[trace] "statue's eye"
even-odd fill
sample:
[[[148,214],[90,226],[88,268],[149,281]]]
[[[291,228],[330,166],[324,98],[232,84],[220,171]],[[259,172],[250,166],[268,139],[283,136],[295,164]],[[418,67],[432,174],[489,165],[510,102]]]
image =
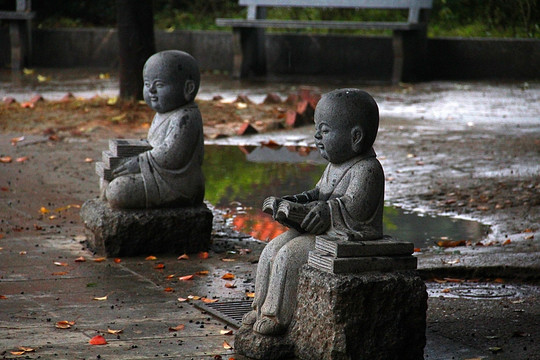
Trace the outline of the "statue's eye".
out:
[[[154,85],[158,88],[160,88],[164,87],[164,84],[160,82],[158,82]]]
[[[144,86],[146,87],[150,87],[150,83],[148,82],[144,82]]]

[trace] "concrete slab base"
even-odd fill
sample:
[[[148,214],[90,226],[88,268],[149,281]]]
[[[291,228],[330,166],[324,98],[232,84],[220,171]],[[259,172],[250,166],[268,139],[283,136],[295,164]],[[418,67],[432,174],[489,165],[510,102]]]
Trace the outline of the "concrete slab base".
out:
[[[210,246],[213,215],[205,204],[193,207],[131,210],[119,210],[113,209],[105,202],[99,199],[93,199],[85,202],[81,208],[80,214],[85,226],[88,237],[89,248],[98,253],[109,256],[131,256],[164,253],[176,254],[191,253],[208,250]]]

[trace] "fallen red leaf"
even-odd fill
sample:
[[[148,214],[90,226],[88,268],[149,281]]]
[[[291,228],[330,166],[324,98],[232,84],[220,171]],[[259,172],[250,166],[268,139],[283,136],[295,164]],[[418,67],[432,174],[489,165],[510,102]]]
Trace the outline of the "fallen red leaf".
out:
[[[173,292],[176,290],[172,289],[174,288],[168,287],[163,290],[166,292]]]
[[[511,240],[509,239],[505,240],[502,244],[502,245],[506,245],[511,244]]]
[[[421,249],[419,248],[414,248],[414,252],[421,252]]]
[[[120,263],[122,260],[119,258],[115,258],[113,261],[116,263]]]
[[[185,276],[179,277],[178,279],[182,281],[185,281],[193,279],[193,275],[187,275]]]
[[[194,274],[201,276],[205,276],[209,274],[209,271],[207,270],[203,271],[199,271]]]
[[[8,298],[4,295],[0,295],[0,300],[4,300]]]
[[[201,301],[203,301],[205,303],[214,303],[218,301],[218,299],[211,299],[203,297],[202,299],[201,297]]]
[[[158,269],[158,270],[166,268],[164,267],[166,266],[162,263],[157,264],[155,267],[154,265],[154,269]]]
[[[9,156],[3,156],[5,157],[0,157],[0,163],[10,163],[12,162],[12,158]]]
[[[7,187],[0,187],[0,190],[5,192],[9,191],[9,188]]]
[[[148,256],[144,259],[147,260],[157,260],[157,258],[155,256],[151,255],[149,256]]]
[[[198,252],[198,257],[201,259],[207,259],[209,257],[209,253],[207,252],[200,252],[199,254]]]
[[[97,263],[105,261],[107,259],[104,257],[101,257],[93,259],[94,262],[99,262]]]
[[[89,342],[92,345],[103,345],[107,344],[107,343],[106,339],[102,336],[101,335],[97,335],[90,339]]]

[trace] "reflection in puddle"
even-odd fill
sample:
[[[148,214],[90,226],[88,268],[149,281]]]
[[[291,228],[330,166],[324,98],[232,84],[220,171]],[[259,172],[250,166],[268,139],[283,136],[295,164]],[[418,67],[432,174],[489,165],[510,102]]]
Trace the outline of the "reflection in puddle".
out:
[[[206,199],[215,206],[228,211],[230,223],[236,230],[244,232],[260,240],[267,241],[287,230],[287,228],[272,220],[272,218],[260,210],[263,200],[268,196],[295,194],[313,188],[323,172],[326,164],[317,152],[304,147],[280,147],[276,146],[246,147],[208,145],[205,149],[204,169],[206,180]],[[477,222],[443,217],[424,216],[414,213],[408,213],[396,207],[385,207],[384,216],[384,233],[401,240],[413,242],[417,248],[424,248],[433,245],[435,241],[445,237],[451,240],[467,240],[478,241],[484,238],[489,228]]]
[[[457,283],[444,283],[426,282],[428,296],[433,297],[460,298],[479,299],[496,299],[520,297],[531,287],[523,285],[520,286],[508,284],[488,283],[471,283],[467,282]]]

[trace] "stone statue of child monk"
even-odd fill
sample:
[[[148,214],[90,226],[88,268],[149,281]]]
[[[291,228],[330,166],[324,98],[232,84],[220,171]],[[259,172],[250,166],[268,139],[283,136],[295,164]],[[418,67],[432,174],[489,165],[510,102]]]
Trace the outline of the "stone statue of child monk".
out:
[[[156,112],[149,130],[147,138],[152,149],[133,157],[129,158],[113,170],[113,179],[105,190],[105,198],[113,208],[133,209],[195,205],[202,203],[204,195],[204,179],[201,167],[203,159],[204,144],[202,118],[194,99],[198,91],[200,82],[200,74],[196,60],[189,54],[176,50],[170,50],[157,53],[150,57],[145,64],[143,71],[144,84],[143,93],[146,103]]]
[[[277,335],[285,332],[291,322],[296,306],[296,298],[300,267],[307,263],[308,253],[315,248],[315,235],[326,234],[331,237],[337,237],[353,240],[374,240],[383,238],[382,221],[384,194],[384,173],[372,147],[378,131],[379,116],[377,104],[368,93],[355,89],[339,89],[323,95],[315,110],[316,144],[321,154],[329,163],[315,188],[297,195],[286,196],[276,201],[304,204],[307,212],[298,229],[292,229],[272,240],[263,251],[260,257],[257,272],[253,310],[244,316],[242,324],[253,327],[254,332],[265,335]],[[274,218],[279,220],[274,211]]]

